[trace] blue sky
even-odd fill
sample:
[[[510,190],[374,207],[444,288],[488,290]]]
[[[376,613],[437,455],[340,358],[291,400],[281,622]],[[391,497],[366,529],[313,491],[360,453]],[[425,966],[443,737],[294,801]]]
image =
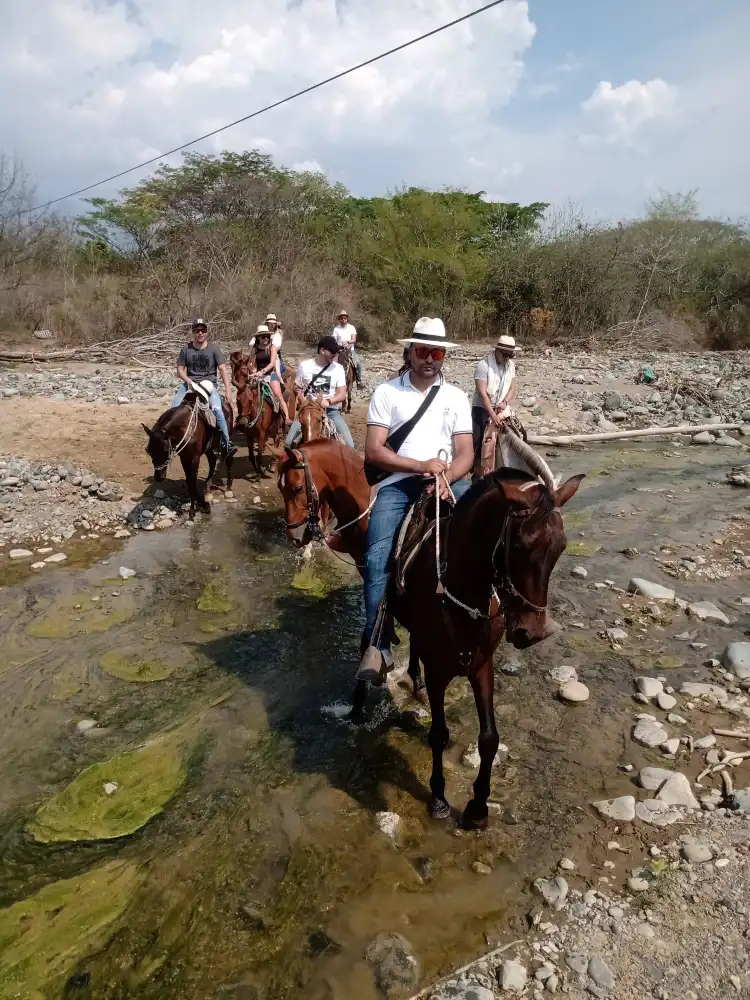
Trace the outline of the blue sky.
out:
[[[636,215],[655,191],[696,189],[707,214],[736,217],[750,214],[750,114],[747,97],[750,72],[744,48],[750,33],[750,4],[745,0],[567,0],[508,0],[504,5],[419,46],[199,146],[202,151],[259,147],[284,164],[320,170],[360,195],[382,194],[401,185],[464,186],[504,200],[576,202],[586,213],[608,218]],[[211,0],[12,0],[3,3],[5,59],[0,68],[0,139],[4,153],[18,156],[35,179],[41,197],[53,197],[164,150],[479,6],[479,0],[345,0]],[[112,194],[118,184],[96,193]]]

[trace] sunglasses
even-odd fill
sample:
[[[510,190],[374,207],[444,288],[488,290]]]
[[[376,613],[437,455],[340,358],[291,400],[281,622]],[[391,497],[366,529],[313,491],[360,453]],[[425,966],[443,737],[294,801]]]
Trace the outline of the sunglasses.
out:
[[[440,361],[444,359],[446,354],[446,348],[419,346],[414,346],[413,349],[417,358],[422,361],[432,358],[433,360]]]

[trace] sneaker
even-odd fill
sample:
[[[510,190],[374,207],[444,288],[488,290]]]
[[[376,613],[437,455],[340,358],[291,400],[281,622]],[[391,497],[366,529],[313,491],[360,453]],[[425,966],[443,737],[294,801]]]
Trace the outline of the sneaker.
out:
[[[371,683],[379,687],[385,682],[386,676],[394,667],[394,660],[390,651],[380,651],[368,646],[356,674],[356,680],[363,680]]]

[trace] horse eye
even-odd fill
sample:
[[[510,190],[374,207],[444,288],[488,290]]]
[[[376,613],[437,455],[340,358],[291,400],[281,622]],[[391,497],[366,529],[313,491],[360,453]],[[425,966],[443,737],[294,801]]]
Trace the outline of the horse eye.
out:
[[[293,487],[293,493],[296,494],[301,494],[303,489],[302,486],[296,486],[298,487]]]

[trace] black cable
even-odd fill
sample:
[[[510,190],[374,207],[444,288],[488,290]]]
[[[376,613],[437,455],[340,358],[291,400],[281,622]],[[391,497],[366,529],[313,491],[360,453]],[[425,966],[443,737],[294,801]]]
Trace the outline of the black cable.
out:
[[[384,52],[275,102],[265,107],[174,148],[96,182],[64,195],[50,200],[29,210],[31,213],[47,209],[53,205],[84,193],[143,168],[238,125],[314,91],[322,87],[407,48],[472,18],[504,2],[504,0],[494,0],[473,11]]]

